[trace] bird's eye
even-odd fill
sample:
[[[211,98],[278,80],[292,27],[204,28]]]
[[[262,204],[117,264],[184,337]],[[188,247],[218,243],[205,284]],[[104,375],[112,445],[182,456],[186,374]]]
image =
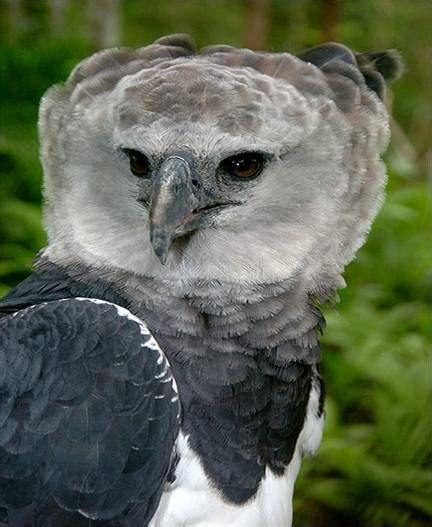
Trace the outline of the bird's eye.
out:
[[[129,156],[130,168],[131,171],[135,176],[144,177],[150,174],[150,164],[149,160],[147,156],[138,151],[128,149],[124,151]]]
[[[221,166],[223,171],[233,177],[241,179],[252,179],[258,176],[261,172],[265,163],[265,155],[255,152],[246,152],[229,157],[222,161]]]

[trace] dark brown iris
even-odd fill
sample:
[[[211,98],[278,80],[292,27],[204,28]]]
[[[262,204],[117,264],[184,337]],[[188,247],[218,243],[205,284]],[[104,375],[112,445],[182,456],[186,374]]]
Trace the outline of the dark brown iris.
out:
[[[233,177],[241,179],[251,179],[257,177],[261,172],[263,168],[265,160],[264,156],[262,154],[254,152],[247,153],[243,153],[232,156],[222,161],[221,166],[223,171]]]
[[[125,151],[129,158],[131,172],[136,176],[143,177],[148,176],[150,172],[150,164],[149,160],[146,155],[138,151],[129,149]]]

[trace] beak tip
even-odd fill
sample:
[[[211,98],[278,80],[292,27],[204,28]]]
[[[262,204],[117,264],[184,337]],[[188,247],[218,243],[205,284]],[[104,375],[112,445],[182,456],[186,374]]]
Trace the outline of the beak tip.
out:
[[[165,265],[167,260],[167,253],[162,254],[158,254],[156,253],[157,256],[161,264],[161,265]]]
[[[169,249],[171,244],[171,238],[160,232],[156,228],[151,234],[151,243],[155,254],[162,265],[165,265],[167,261]]]

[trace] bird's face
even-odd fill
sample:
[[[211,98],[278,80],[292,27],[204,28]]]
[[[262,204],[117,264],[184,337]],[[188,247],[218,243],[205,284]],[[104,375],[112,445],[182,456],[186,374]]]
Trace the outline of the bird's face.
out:
[[[291,84],[247,68],[229,68],[200,59],[193,61],[176,60],[126,76],[109,92],[88,96],[88,88],[72,93],[73,106],[59,132],[62,156],[57,155],[55,171],[61,172],[61,179],[47,178],[49,250],[58,255],[73,252],[89,263],[124,269],[142,275],[186,280],[203,279],[256,282],[270,282],[302,276],[317,277],[329,265],[344,265],[334,259],[347,245],[347,224],[353,221],[349,197],[352,172],[354,131],[349,121],[330,98],[306,95]],[[357,221],[370,222],[369,212]],[[361,160],[353,160],[365,167]]]

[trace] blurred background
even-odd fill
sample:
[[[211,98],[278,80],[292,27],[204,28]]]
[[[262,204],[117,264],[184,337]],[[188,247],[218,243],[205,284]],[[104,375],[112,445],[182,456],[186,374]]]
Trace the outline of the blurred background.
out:
[[[389,177],[387,200],[373,228],[368,241],[345,273],[348,288],[340,292],[341,302],[325,311],[328,326],[323,341],[323,373],[327,387],[327,419],[323,443],[317,457],[304,463],[297,485],[295,508],[296,527],[429,526],[432,514],[430,398],[430,362],[428,358],[428,286],[427,218],[428,190],[425,176],[432,157],[429,132],[430,103],[427,99],[428,63],[432,56],[426,28],[432,28],[432,3],[427,0],[302,0],[298,1],[260,0],[146,2],[131,0],[0,0],[0,295],[28,275],[36,252],[47,242],[41,224],[41,170],[38,160],[36,123],[39,99],[50,85],[65,79],[75,63],[99,48],[121,45],[140,47],[169,32],[189,32],[200,46],[222,43],[255,49],[297,51],[324,41],[337,40],[358,51],[398,48],[406,64],[406,74],[393,85],[387,101],[394,114],[392,143],[386,155]]]

